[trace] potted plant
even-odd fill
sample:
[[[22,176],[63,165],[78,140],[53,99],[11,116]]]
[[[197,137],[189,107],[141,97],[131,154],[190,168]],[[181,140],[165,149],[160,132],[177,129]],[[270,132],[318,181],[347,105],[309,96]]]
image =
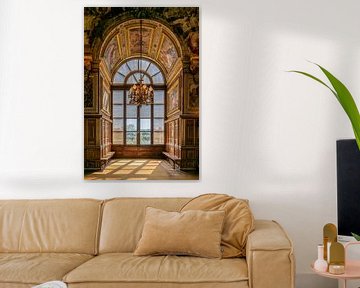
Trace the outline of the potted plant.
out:
[[[314,64],[318,66],[325,75],[330,82],[332,86],[332,88],[324,82],[318,78],[306,72],[294,70],[288,71],[291,72],[298,73],[306,76],[320,83],[329,89],[332,93],[337,99],[347,115],[352,125],[354,133],[359,150],[360,150],[360,115],[358,109],[354,100],[351,94],[344,84],[323,67],[315,63]]]
[[[319,67],[329,81],[331,85],[327,84],[318,78],[306,72],[296,70],[288,71],[304,75],[320,83],[329,89],[336,98],[344,110],[348,117],[351,123],[354,133],[357,146],[360,152],[360,116],[359,111],[353,98],[351,94],[344,84],[328,71],[325,68],[315,63],[314,64]],[[351,233],[354,238],[358,241],[360,241],[360,235],[353,233]],[[354,217],[358,217],[355,214]]]
[[[351,233],[354,238],[358,241],[360,241],[360,235],[354,234],[356,233]]]

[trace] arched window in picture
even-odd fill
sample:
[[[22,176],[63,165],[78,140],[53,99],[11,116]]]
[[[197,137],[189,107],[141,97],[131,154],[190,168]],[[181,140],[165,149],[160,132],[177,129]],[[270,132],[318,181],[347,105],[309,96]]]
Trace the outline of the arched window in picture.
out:
[[[156,64],[150,60],[135,58],[127,61],[120,66],[114,75],[112,88],[113,106],[112,112],[113,118],[113,138],[112,145],[164,145],[164,138],[165,128],[164,124],[165,112],[165,92],[166,88],[164,75]],[[143,84],[149,84],[154,90],[154,98],[152,104],[135,105],[130,104],[129,93],[130,89],[134,84],[139,83],[142,78]]]

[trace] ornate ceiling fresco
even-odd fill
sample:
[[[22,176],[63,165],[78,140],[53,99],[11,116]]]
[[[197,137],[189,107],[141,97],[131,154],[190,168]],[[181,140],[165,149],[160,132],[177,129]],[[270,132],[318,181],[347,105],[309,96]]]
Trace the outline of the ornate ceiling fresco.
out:
[[[180,61],[181,53],[181,46],[171,31],[161,23],[150,20],[143,20],[142,27],[142,56],[151,58],[161,65],[162,68],[167,75],[175,65],[176,61]],[[123,60],[132,57],[140,56],[140,23],[138,19],[127,21],[121,24],[114,29],[116,35],[110,34],[108,38],[103,46],[101,55],[103,56],[108,68],[111,73],[117,68],[119,63]]]
[[[158,62],[166,74],[170,73],[172,69],[176,66],[176,62],[182,58],[190,60],[190,69],[194,73],[198,73],[199,45],[199,11],[197,7],[192,8],[190,7],[86,7],[84,11],[84,36],[85,52],[90,51],[95,54],[92,59],[103,56],[109,70],[113,71],[123,59],[139,55],[140,49],[140,27],[139,18],[143,19],[143,55],[152,59]]]

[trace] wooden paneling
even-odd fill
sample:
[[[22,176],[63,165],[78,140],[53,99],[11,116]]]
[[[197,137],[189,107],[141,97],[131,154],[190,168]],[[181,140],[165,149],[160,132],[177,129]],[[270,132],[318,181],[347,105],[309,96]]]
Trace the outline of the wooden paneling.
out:
[[[199,121],[197,118],[189,119],[183,119],[179,118],[168,122],[166,124],[167,131],[166,136],[166,152],[181,159],[179,166],[180,169],[185,170],[195,170],[199,169]]]
[[[110,117],[111,115],[109,109],[110,104],[103,97],[103,92],[109,90],[108,83],[101,75],[97,74],[95,78],[99,80],[99,85],[96,86],[96,98],[98,104],[98,95],[101,95],[101,109],[100,113],[85,113],[84,124],[84,168],[92,170],[104,169],[114,153],[111,151],[112,121]],[[104,108],[104,103],[106,104]]]
[[[199,120],[197,119],[183,119],[185,129],[184,138],[184,142],[183,140],[184,145],[191,146],[198,146],[199,144]]]
[[[181,163],[180,165],[183,170],[199,169],[199,119],[182,119],[183,127],[184,127],[182,135],[181,158]]]
[[[103,118],[102,121],[102,125],[101,150],[101,157],[103,158],[107,158],[111,153],[111,121],[108,120]]]
[[[184,78],[182,69],[168,86],[167,100],[166,127],[166,152],[182,160],[179,161],[179,168],[183,170],[195,170],[199,169],[199,110],[198,91],[199,93],[197,78],[186,71]],[[178,95],[178,99],[173,99],[174,95]]]
[[[116,145],[112,145],[112,149],[115,153],[113,158],[163,158],[162,152],[163,152],[165,148],[164,145],[146,146],[132,146]]]
[[[169,153],[178,157],[180,157],[179,140],[179,118],[174,120],[166,123],[166,132],[167,130],[166,137],[166,151]]]
[[[96,119],[86,119],[85,122],[85,145],[96,145]]]
[[[96,159],[100,159],[100,146],[95,146],[91,147],[86,147],[85,150],[85,159],[92,160]]]
[[[191,146],[182,146],[181,149],[181,163],[180,165],[182,170],[198,170],[199,168],[199,150],[197,145],[197,147]]]

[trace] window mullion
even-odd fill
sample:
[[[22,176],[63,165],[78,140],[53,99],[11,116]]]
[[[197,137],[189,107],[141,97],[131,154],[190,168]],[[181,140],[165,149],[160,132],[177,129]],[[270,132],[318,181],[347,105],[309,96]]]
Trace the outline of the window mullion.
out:
[[[138,81],[136,77],[135,78],[135,74],[132,74],[132,76],[134,79],[137,84],[138,82]]]
[[[150,76],[153,77],[159,74],[160,73],[162,72],[160,71],[159,71],[154,74]]]
[[[124,139],[124,145],[127,145],[127,127],[126,123],[127,119],[127,102],[126,95],[127,97],[126,89],[124,89],[124,98],[123,102],[124,108],[124,117],[123,121],[124,125],[124,137],[123,135]]]
[[[140,127],[140,107],[141,106],[137,105],[137,145],[140,146],[140,130],[141,132]]]
[[[126,64],[126,65],[130,72],[132,71],[132,70],[129,65],[127,61]]]
[[[150,135],[151,133],[151,145],[153,145],[153,136],[154,120],[154,115],[153,113],[154,103],[150,104],[151,106],[151,113],[150,115],[151,119],[150,123],[151,121],[151,127],[150,131],[151,129]]]
[[[150,61],[146,69],[145,68],[145,72],[147,72],[152,63]]]

